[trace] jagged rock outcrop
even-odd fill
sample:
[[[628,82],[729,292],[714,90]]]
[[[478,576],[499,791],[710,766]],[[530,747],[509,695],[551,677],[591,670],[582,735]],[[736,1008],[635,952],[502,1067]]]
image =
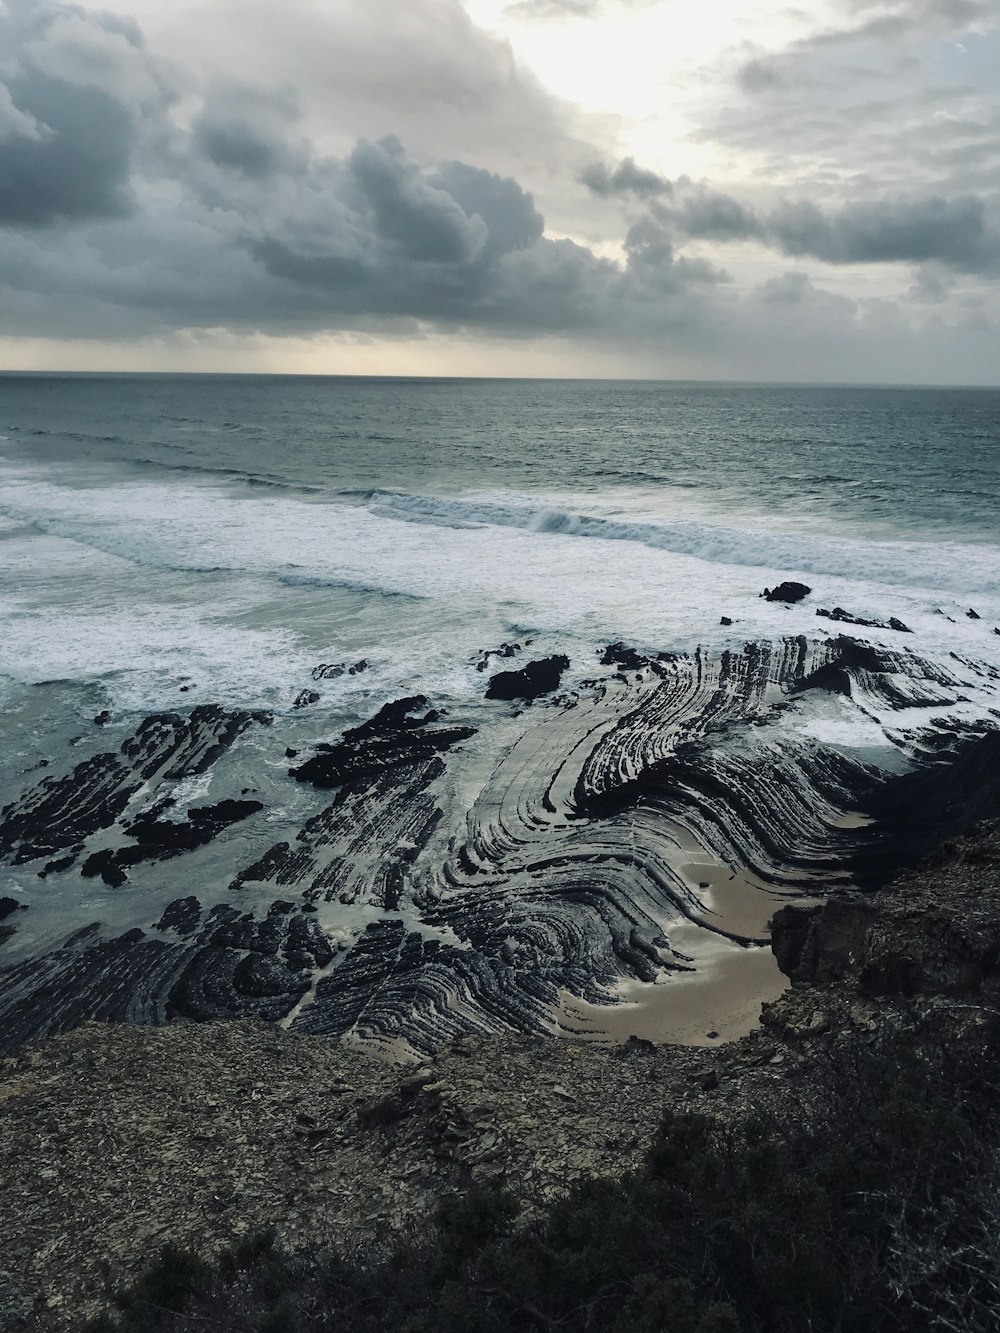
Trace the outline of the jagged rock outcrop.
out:
[[[569,659],[563,655],[555,655],[527,663],[522,669],[496,673],[489,680],[486,691],[486,698],[504,700],[531,700],[553,692],[558,688],[563,674],[569,666]]]
[[[797,603],[810,594],[812,589],[803,583],[792,580],[786,580],[777,585],[772,589],[766,589],[759,595],[766,600],[772,602]]]
[[[258,712],[232,712],[210,704],[193,709],[189,715],[159,714],[146,718],[118,752],[100,753],[60,779],[50,775],[0,812],[0,855],[20,864],[78,847],[92,834],[115,824],[140,792],[160,780],[177,780],[207,771],[252,723],[269,724],[271,715]]]
[[[857,895],[834,899],[809,910],[791,906],[777,913],[772,921],[772,947],[781,970],[794,982],[821,986],[847,979],[869,996],[896,997],[977,995],[981,1001],[995,1000],[1000,993],[1000,820],[943,845],[919,869],[906,872],[894,881],[892,889],[868,898]],[[1000,813],[1000,800],[994,791],[993,810]]]
[[[474,733],[468,727],[450,728],[433,726],[442,716],[437,710],[428,707],[428,700],[423,696],[413,696],[388,703],[371,719],[345,732],[342,739],[334,745],[318,745],[316,755],[289,773],[295,779],[325,788],[348,786],[445,751]]]
[[[889,628],[902,633],[913,633],[897,616],[890,617],[888,621],[855,616],[840,607],[835,607],[831,610],[819,607],[816,612],[817,617],[830,619],[842,623],[848,623],[864,627],[885,629]]]

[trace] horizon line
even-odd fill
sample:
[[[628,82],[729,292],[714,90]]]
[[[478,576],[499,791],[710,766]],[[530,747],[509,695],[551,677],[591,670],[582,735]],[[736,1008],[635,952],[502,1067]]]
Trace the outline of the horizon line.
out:
[[[969,390],[1000,391],[1000,383],[968,382],[749,379],[725,377],[577,376],[489,375],[458,374],[454,375],[326,372],[320,371],[237,370],[129,370],[58,368],[12,368],[0,368],[0,378],[25,377],[41,378],[78,377],[136,379],[155,377],[198,378],[236,378],[451,383],[572,383],[734,386],[738,387]]]

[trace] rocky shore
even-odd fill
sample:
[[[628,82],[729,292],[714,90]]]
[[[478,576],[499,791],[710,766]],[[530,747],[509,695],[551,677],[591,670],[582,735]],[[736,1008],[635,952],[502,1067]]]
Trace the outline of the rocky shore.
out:
[[[418,1062],[461,1035],[639,1035],[655,1041],[695,1040],[704,1005],[672,1002],[700,985],[718,999],[730,985],[733,1002],[704,1025],[729,1038],[745,1032],[747,1011],[782,988],[767,951],[769,919],[782,907],[853,883],[875,888],[963,817],[987,813],[1000,737],[995,725],[997,672],[978,660],[929,661],[908,648],[878,646],[838,634],[828,638],[785,637],[718,653],[645,654],[621,642],[600,647],[572,688],[563,688],[568,662],[559,655],[493,673],[473,712],[457,718],[423,695],[393,699],[347,730],[329,723],[315,703],[281,717],[208,705],[146,717],[98,718],[61,753],[21,768],[8,756],[14,798],[0,811],[0,853],[13,895],[0,900],[0,1053],[95,1019],[154,1026],[176,1020],[259,1019]],[[478,660],[492,666],[521,649],[507,644]],[[622,1032],[622,997],[640,997]],[[844,726],[872,740],[838,745]],[[322,678],[342,667],[321,662]]]
[[[73,1329],[103,1304],[105,1291],[127,1279],[167,1240],[211,1251],[259,1227],[273,1227],[286,1246],[361,1246],[426,1216],[443,1193],[498,1179],[536,1208],[584,1175],[621,1174],[639,1161],[666,1106],[700,1110],[733,1122],[768,1105],[794,1106],[802,1118],[822,1117],[833,1053],[848,1043],[875,1043],[905,1032],[973,1047],[996,1022],[1000,996],[1000,820],[993,818],[950,840],[877,893],[834,896],[822,907],[787,906],[774,916],[772,949],[792,985],[779,1000],[764,1006],[760,1027],[741,1040],[705,1049],[633,1041],[616,1047],[527,1036],[458,1036],[414,1064],[394,1065],[336,1043],[251,1020],[143,1027],[97,1023],[22,1048],[0,1064],[0,1328]]]

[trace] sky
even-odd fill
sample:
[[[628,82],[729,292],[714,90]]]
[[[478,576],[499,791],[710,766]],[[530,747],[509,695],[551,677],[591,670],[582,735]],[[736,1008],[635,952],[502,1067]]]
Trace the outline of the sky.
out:
[[[711,0],[338,0],[105,0],[100,6],[51,0],[0,0],[0,369],[253,371],[358,374],[586,376],[937,384],[1000,384],[1000,0]]]

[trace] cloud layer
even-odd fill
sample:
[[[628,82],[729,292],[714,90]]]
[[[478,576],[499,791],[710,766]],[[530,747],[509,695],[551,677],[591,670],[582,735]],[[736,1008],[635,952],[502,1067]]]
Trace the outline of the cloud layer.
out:
[[[117,339],[201,328],[285,335],[359,329],[390,336],[463,328],[476,337],[577,338],[635,349],[637,371],[649,374],[651,348],[716,359],[719,373],[757,360],[762,337],[780,351],[791,320],[825,357],[837,339],[874,339],[891,324],[939,348],[948,332],[964,365],[996,346],[996,305],[984,297],[1000,272],[998,201],[983,175],[988,123],[950,120],[950,133],[971,143],[969,171],[899,181],[893,173],[810,176],[796,184],[768,182],[766,170],[739,187],[670,176],[626,156],[615,159],[581,132],[589,125],[521,69],[502,42],[476,29],[457,0],[412,0],[403,25],[414,44],[406,73],[396,8],[375,0],[351,27],[357,6],[335,6],[336,68],[350,88],[341,94],[283,64],[266,79],[255,34],[236,58],[186,67],[149,43],[134,18],[52,0],[9,0],[0,10],[0,307],[7,336]],[[817,123],[787,124],[788,110],[837,82],[844,62],[889,41],[905,44],[958,21],[979,41],[983,7],[970,0],[926,0],[904,8],[853,2],[843,21],[777,52],[726,57],[722,74],[752,110],[739,119],[721,114],[703,131],[721,141],[812,151],[845,110],[829,98]],[[906,268],[908,285],[896,299],[823,293],[818,274],[857,267]],[[321,45],[318,11],[302,0],[302,29],[274,40],[301,44],[311,32]],[[558,204],[562,235],[547,230],[537,186]],[[595,10],[573,0],[562,17]]]

